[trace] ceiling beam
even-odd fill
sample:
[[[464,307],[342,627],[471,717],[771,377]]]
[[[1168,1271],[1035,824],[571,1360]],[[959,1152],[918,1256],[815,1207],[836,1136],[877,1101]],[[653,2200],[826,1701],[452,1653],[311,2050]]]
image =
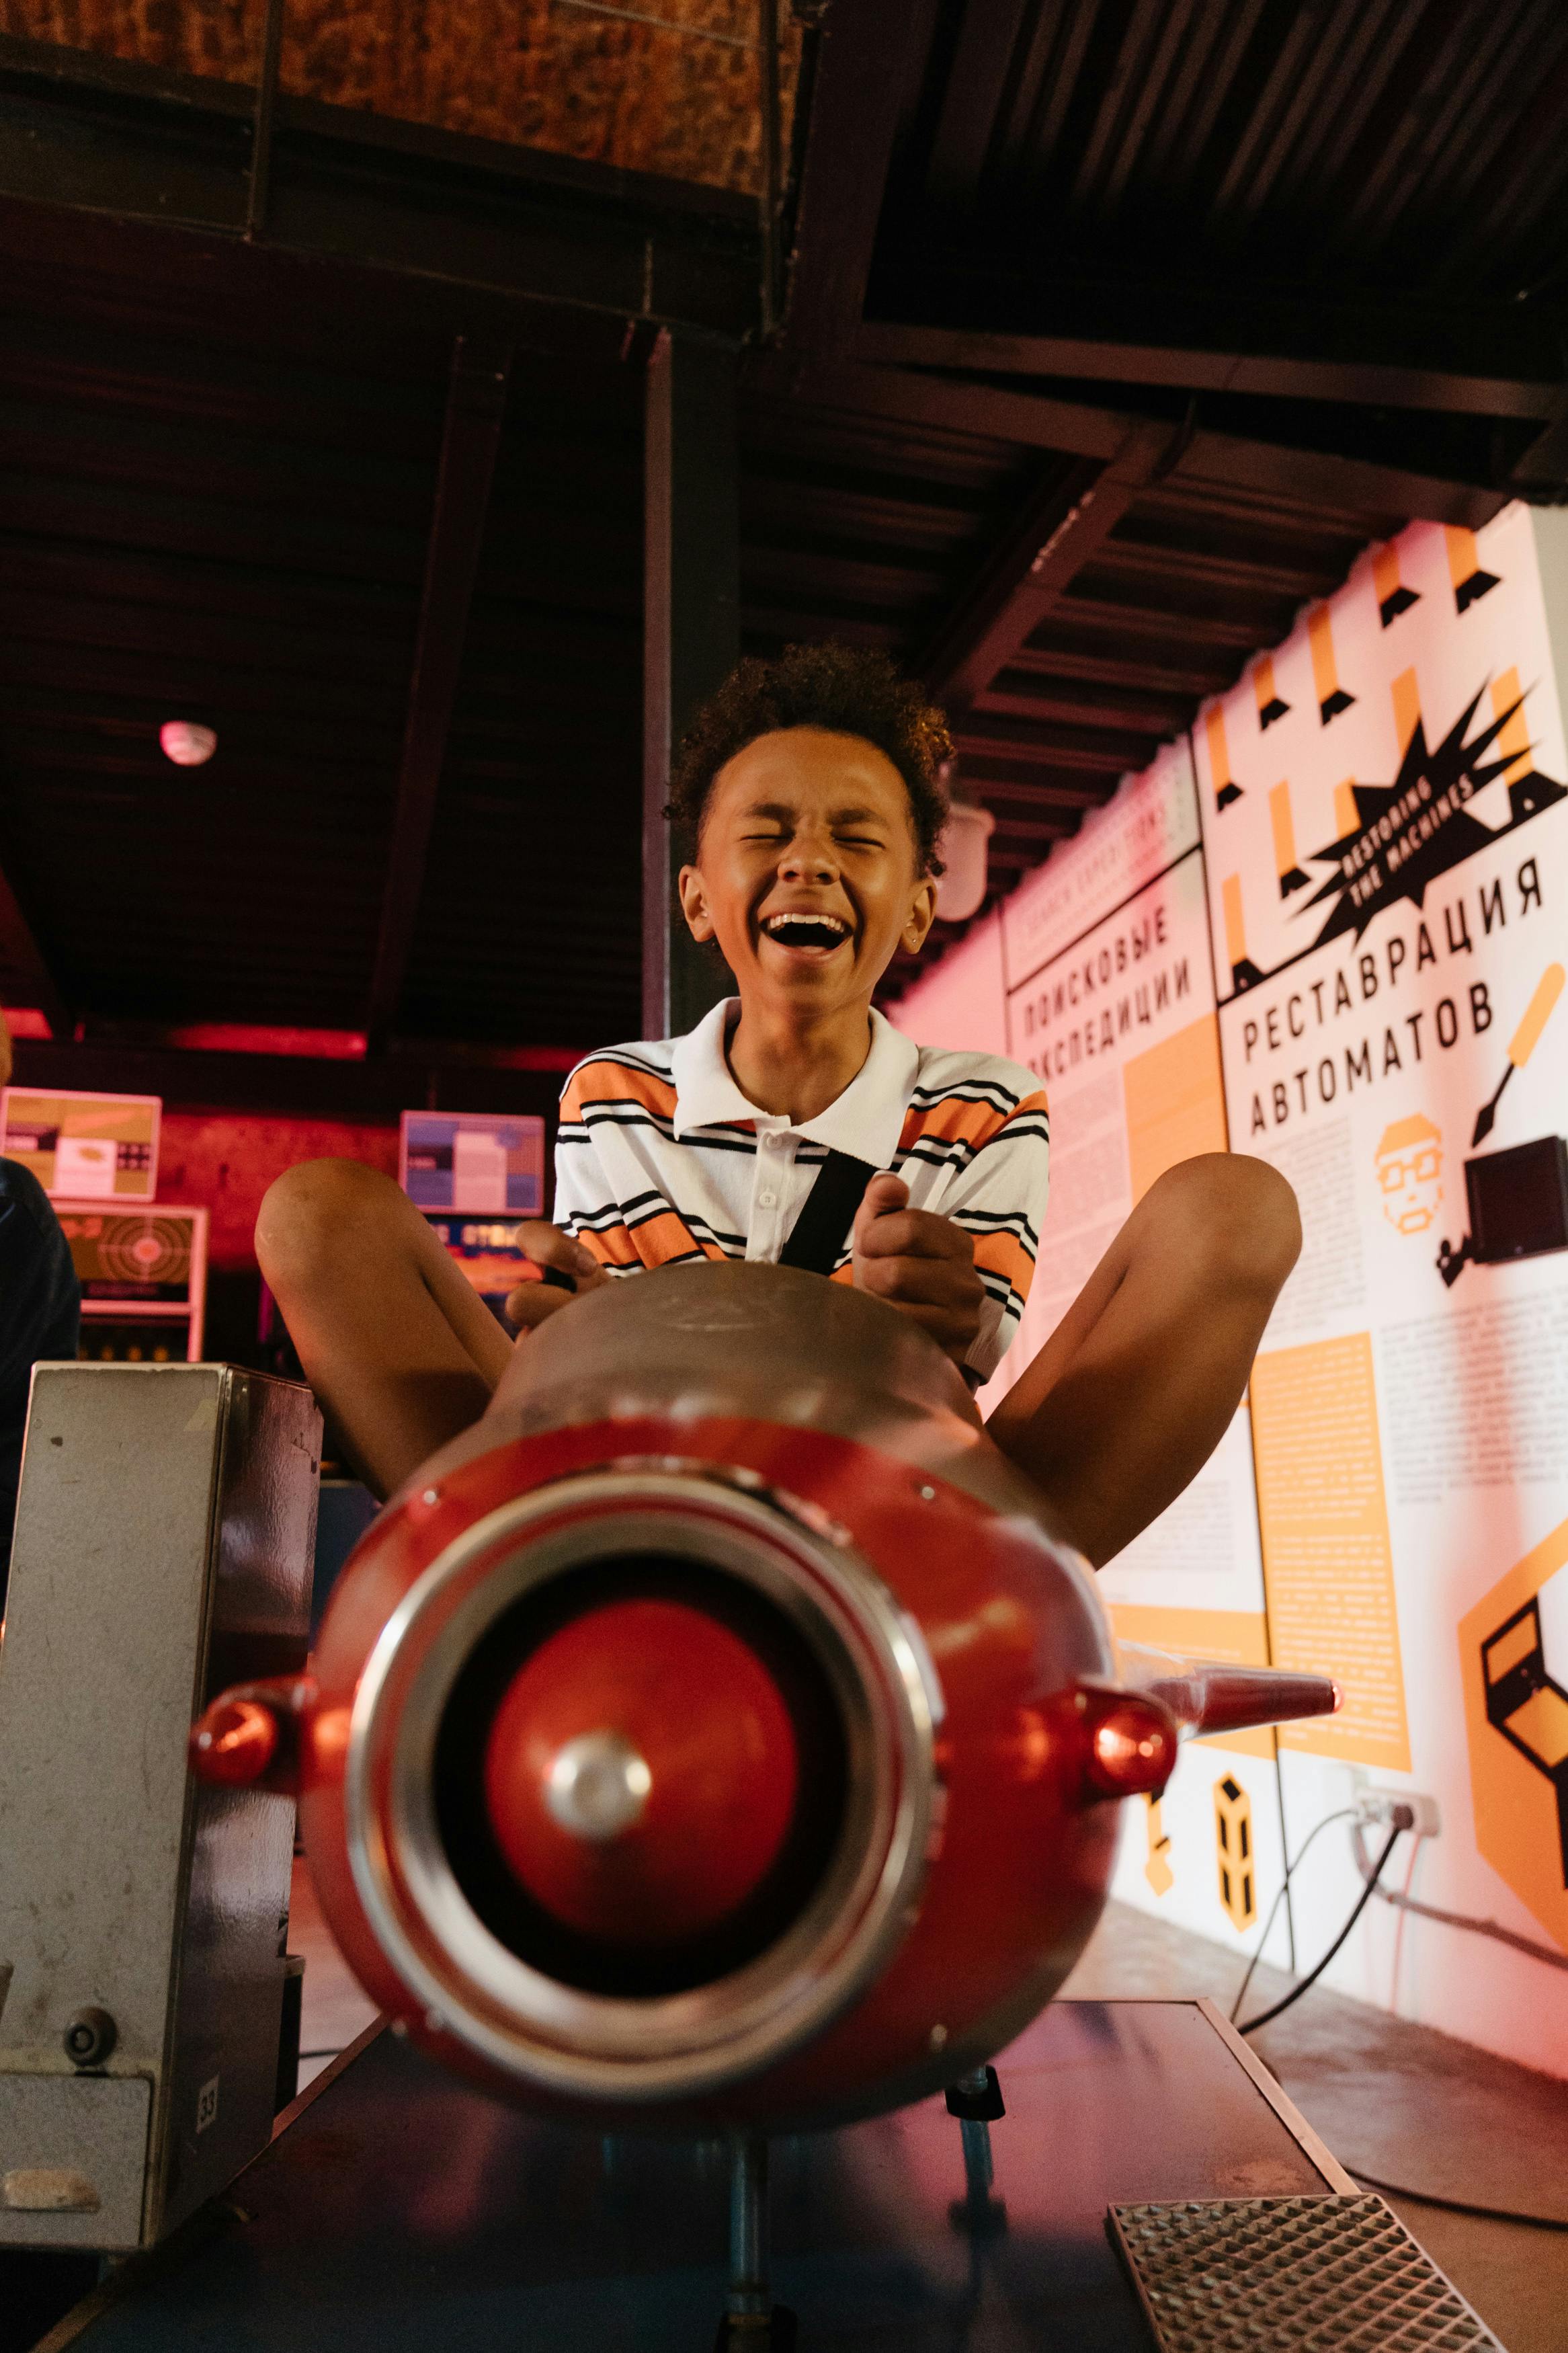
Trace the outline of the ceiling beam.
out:
[[[442,286],[619,318],[689,324],[739,338],[760,325],[760,227],[753,199],[391,119],[362,110],[287,96],[278,100],[268,149],[266,227],[251,248],[395,273],[431,289]],[[220,251],[244,246],[250,208],[249,165],[254,92],[240,85],[128,64],[50,44],[0,37],[0,195],[58,213],[146,225],[207,239]]]
[[[1027,720],[1046,727],[1061,726],[1107,730],[1146,741],[1151,749],[1189,723],[1193,703],[1202,690],[1184,691],[1180,696],[1146,694],[1131,689],[1121,694],[1074,681],[1066,684],[1037,677],[1019,667],[1015,663],[997,676],[973,707],[973,716],[998,715]]]
[[[1152,643],[1162,648],[1162,659],[1178,649],[1183,658],[1191,659],[1206,648],[1230,649],[1238,664],[1258,649],[1257,617],[1218,612],[1192,604],[1160,608],[1077,591],[1068,606],[1059,606],[1047,621],[1050,631],[1071,629],[1079,643],[1085,636],[1107,647],[1132,649]]]
[[[998,283],[989,302],[985,282],[971,267],[943,269],[925,256],[909,272],[909,300],[952,323],[914,323],[884,315],[865,322],[855,336],[855,356],[872,362],[1101,381],[1113,384],[1545,420],[1553,417],[1563,382],[1563,360],[1549,322],[1527,306],[1487,304],[1449,310],[1388,302],[1331,303],[1311,296],[1230,296],[1188,287],[1029,285],[1026,316],[1000,316],[1019,296],[1015,285]],[[889,295],[879,285],[879,310],[889,308]]]
[[[1069,824],[1085,810],[1100,806],[1109,796],[1109,786],[1020,779],[1015,773],[993,776],[978,786],[979,797],[998,811],[1005,805],[1014,805],[1027,813],[1056,809],[1069,813]]]
[[[746,380],[752,391],[889,423],[1108,460],[1115,456],[1140,418],[1135,407],[1059,398],[952,373],[845,359],[827,362],[772,352],[752,361]],[[1206,428],[1200,420],[1170,479],[1197,487],[1243,488],[1306,507],[1322,506],[1357,516],[1384,515],[1394,530],[1409,520],[1440,521],[1477,530],[1497,514],[1511,492],[1487,483],[1456,480],[1329,448],[1300,448],[1284,439],[1254,438]]]
[[[1127,690],[1178,697],[1184,705],[1223,690],[1233,681],[1233,671],[1221,658],[1186,657],[1174,665],[1148,662],[1135,649],[1121,653],[1089,653],[1077,647],[1069,650],[1049,646],[1021,647],[1009,667],[987,695],[1011,691],[1011,680],[1032,677],[1068,682],[1066,689],[1053,687],[1052,691],[1072,691],[1097,684],[1117,691]]]
[[[1233,491],[1243,488],[1305,509],[1322,507],[1357,517],[1382,513],[1391,533],[1409,521],[1432,521],[1480,529],[1499,513],[1512,494],[1510,489],[1447,480],[1349,454],[1296,447],[1207,429],[1200,423],[1168,477],[1171,485]]]
[[[1132,413],[912,369],[771,352],[756,355],[747,373],[748,389],[814,406],[907,426],[1105,459],[1114,457],[1136,418]]]
[[[1117,777],[1141,763],[1146,740],[1110,731],[1042,726],[1037,723],[971,712],[952,722],[954,745],[966,763],[973,756],[1011,761],[1026,771],[1037,767]]]
[[[459,337],[455,343],[412,676],[401,767],[365,1026],[372,1052],[383,1051],[398,1007],[407,969],[488,512],[510,369],[510,348]]]
[[[849,342],[860,322],[872,254],[906,93],[916,87],[927,57],[938,11],[936,0],[835,0],[816,37],[784,327],[786,349],[821,355],[835,353]]]
[[[72,1015],[30,923],[7,877],[0,871],[0,968],[13,976],[16,993],[11,1001],[16,1007],[29,1007],[42,1013],[55,1040],[69,1039],[74,1027]]]
[[[1179,429],[1167,425],[1133,426],[1110,464],[1099,469],[1087,462],[1051,469],[1018,522],[1010,528],[957,609],[936,633],[920,667],[933,694],[962,713],[983,693],[1062,596],[1076,575],[1094,556],[1133,500],[1175,448]]]

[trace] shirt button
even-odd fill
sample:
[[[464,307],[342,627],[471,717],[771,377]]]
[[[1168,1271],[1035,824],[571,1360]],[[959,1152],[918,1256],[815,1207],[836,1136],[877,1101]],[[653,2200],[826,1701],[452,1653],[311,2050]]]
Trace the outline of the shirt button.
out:
[[[770,1132],[763,1137],[764,1146],[769,1149],[775,1150],[782,1148],[784,1139],[782,1134],[774,1132]]]
[[[772,1191],[763,1191],[759,1197],[759,1205],[765,1208],[770,1208],[775,1206],[777,1201],[777,1195]]]

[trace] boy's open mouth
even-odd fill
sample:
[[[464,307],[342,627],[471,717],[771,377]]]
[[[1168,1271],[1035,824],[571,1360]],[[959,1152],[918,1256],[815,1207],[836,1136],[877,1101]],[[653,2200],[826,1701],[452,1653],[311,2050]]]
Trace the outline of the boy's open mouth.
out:
[[[763,936],[791,950],[829,954],[852,940],[852,930],[847,921],[836,915],[784,912],[764,918],[761,926]]]

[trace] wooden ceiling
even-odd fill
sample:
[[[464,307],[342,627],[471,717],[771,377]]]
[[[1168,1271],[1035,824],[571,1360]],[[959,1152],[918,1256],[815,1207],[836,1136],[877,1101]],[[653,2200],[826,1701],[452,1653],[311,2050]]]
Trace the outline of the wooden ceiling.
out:
[[[289,0],[281,16],[278,83],[281,95],[457,134],[755,195],[763,185],[758,0]],[[259,79],[265,42],[266,0],[7,0],[5,32],[133,66],[247,88]],[[783,26],[778,69],[784,133],[789,135],[801,50],[800,27],[791,19]]]
[[[1568,166],[1552,127],[1568,69],[1568,20],[1530,0],[1303,8],[1261,0],[847,0],[785,42],[785,99],[800,55],[800,132],[780,143],[776,206],[758,201],[755,53],[688,40],[687,82],[654,85],[655,29],[524,5],[503,58],[485,5],[340,16],[286,0],[276,113],[265,129],[252,90],[260,13],[12,5],[0,64],[0,987],[96,1053],[205,1021],[369,1032],[374,1050],[555,1055],[638,1028],[643,367],[660,327],[739,346],[742,633],[758,650],[826,635],[886,647],[950,702],[967,786],[994,808],[992,892],[1005,891],[1378,539],[1417,514],[1475,527],[1512,497],[1568,490],[1568,404],[1560,328]],[[468,620],[418,688],[422,582],[472,575]],[[174,770],[155,743],[166,716],[205,718],[221,740],[209,768]],[[656,1],[755,40],[755,0]],[[405,855],[410,728],[426,728],[419,859]],[[467,531],[442,554],[439,480],[466,464]],[[540,73],[549,123],[523,102],[524,62],[568,38],[591,44]],[[773,332],[770,243],[790,257],[787,315]]]

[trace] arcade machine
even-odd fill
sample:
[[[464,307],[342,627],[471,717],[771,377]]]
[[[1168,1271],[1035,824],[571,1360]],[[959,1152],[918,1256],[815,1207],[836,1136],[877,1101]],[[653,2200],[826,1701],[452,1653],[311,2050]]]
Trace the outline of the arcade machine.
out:
[[[1210,2004],[1054,2002],[1106,1900],[1122,1799],[1162,1790],[1185,1736],[1331,1711],[1331,1682],[1116,1650],[1087,1567],[986,1435],[961,1378],[927,1336],[879,1302],[799,1270],[713,1262],[591,1293],[521,1349],[486,1416],[384,1508],[346,1567],[309,1661],[303,1638],[315,1417],[303,1390],[204,1366],[41,1368],[28,1436],[0,1703],[0,2245],[93,2247],[118,2260],[47,2340],[50,2349],[594,2348],[594,2353],[950,2347],[1486,2346],[1494,2341],[1378,2200],[1361,2194]],[[382,2019],[268,2131],[294,1806],[325,1915]]]
[[[195,1362],[202,1355],[208,1231],[207,1210],[156,1203],[162,1105],[160,1097],[9,1086],[0,1093],[0,1152],[30,1169],[48,1194],[69,1246],[82,1293],[81,1356],[95,1362]]]
[[[138,1210],[115,1209],[100,1202],[57,1199],[53,1205],[70,1249],[81,1292],[81,1356],[89,1361],[137,1363],[198,1362],[203,1351],[208,1213],[205,1208],[153,1205]]]
[[[442,1246],[509,1335],[504,1312],[507,1297],[539,1272],[516,1242],[519,1220],[545,1214],[545,1123],[540,1116],[405,1111],[400,1124],[398,1183],[424,1215]],[[374,1518],[376,1504],[367,1489],[341,1465],[330,1462],[323,1467],[316,1548],[312,1632],[349,1552]],[[264,1284],[262,1307],[263,1342],[281,1335],[281,1321]],[[300,1369],[289,1345],[287,1353],[294,1370]]]
[[[500,1320],[506,1297],[536,1272],[514,1240],[518,1220],[545,1214],[545,1123],[540,1116],[404,1112],[400,1128],[399,1182],[471,1284]]]

